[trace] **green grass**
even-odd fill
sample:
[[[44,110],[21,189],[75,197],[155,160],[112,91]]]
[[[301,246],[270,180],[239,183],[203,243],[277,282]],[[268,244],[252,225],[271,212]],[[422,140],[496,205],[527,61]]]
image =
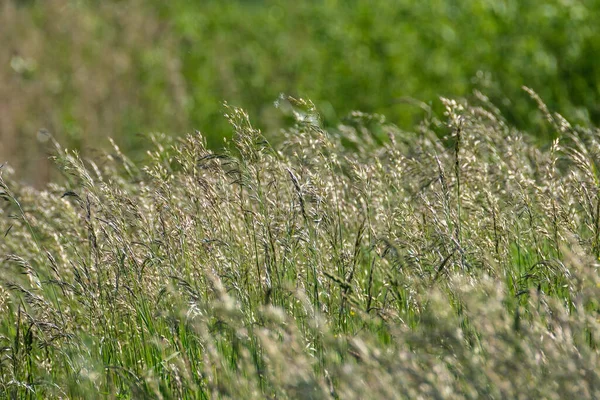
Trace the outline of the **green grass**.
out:
[[[312,103],[282,97],[279,108],[296,117],[277,146],[269,143],[243,110],[228,107],[227,117],[235,132],[231,150],[217,153],[207,149],[204,136],[196,133],[177,140],[156,134],[152,150],[141,164],[132,163],[118,148],[92,162],[55,144],[56,162],[66,178],[41,190],[17,184],[9,167],[1,169],[0,250],[0,398],[340,398],[555,398],[600,398],[598,322],[600,231],[598,159],[599,130],[575,127],[540,104],[551,132],[561,138],[545,149],[507,122],[485,97],[471,103],[443,100],[445,117],[426,119],[412,131],[401,130],[380,116],[355,113],[348,122],[326,132]]]
[[[599,53],[600,9],[598,1],[547,1],[433,0],[421,2],[389,0],[313,1],[291,2],[287,0],[230,1],[152,0],[108,0],[99,3],[85,0],[26,1],[6,0],[0,11],[0,37],[6,50],[0,56],[0,111],[2,115],[0,161],[10,160],[21,177],[42,185],[52,178],[47,173],[47,146],[36,139],[43,128],[69,147],[89,156],[111,136],[134,159],[142,159],[148,147],[147,133],[156,132],[180,135],[199,129],[212,149],[219,149],[232,132],[223,119],[223,100],[246,110],[256,125],[270,134],[269,140],[278,142],[277,131],[287,123],[271,107],[281,92],[313,100],[320,110],[325,126],[334,127],[354,110],[382,114],[402,129],[410,129],[432,109],[434,113],[444,112],[438,96],[472,98],[474,89],[486,94],[513,125],[550,141],[553,134],[520,86],[532,86],[553,109],[559,109],[574,123],[587,126],[600,125],[600,68],[593,55]]]

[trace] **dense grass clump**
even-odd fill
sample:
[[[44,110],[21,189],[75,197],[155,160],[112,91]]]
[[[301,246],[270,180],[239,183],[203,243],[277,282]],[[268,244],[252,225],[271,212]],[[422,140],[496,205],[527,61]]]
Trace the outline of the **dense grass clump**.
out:
[[[196,132],[176,142],[158,135],[145,165],[134,165],[117,147],[101,161],[87,161],[57,146],[57,162],[66,176],[65,184],[52,184],[42,191],[17,185],[7,167],[1,169],[0,250],[0,397],[13,398],[449,398],[600,398],[598,352],[600,280],[597,270],[600,251],[599,130],[574,127],[539,103],[550,127],[560,138],[545,150],[531,144],[528,137],[512,127],[482,95],[476,105],[444,100],[445,119],[427,119],[413,132],[402,131],[378,115],[355,114],[335,130],[325,131],[311,102],[283,98],[279,105],[297,119],[276,149],[252,125],[243,110],[230,108],[227,116],[236,133],[231,151],[219,154],[207,150],[203,136]]]

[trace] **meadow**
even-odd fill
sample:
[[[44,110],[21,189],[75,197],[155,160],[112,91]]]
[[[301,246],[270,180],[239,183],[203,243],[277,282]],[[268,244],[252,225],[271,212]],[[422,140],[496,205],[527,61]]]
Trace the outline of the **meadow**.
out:
[[[591,0],[431,0],[419,3],[400,0],[305,0],[197,1],[183,0],[7,0],[0,3],[0,197],[0,399],[507,399],[600,399],[600,123],[599,4]]]
[[[272,108],[280,93],[310,99],[318,106],[325,127],[336,127],[352,111],[382,114],[402,129],[410,130],[426,116],[428,107],[442,114],[439,96],[472,98],[473,89],[485,93],[514,126],[547,141],[554,138],[521,86],[532,87],[554,110],[560,110],[571,122],[590,127],[600,125],[600,69],[594,55],[600,51],[600,4],[593,0],[498,1],[484,0],[430,0],[423,2],[389,0],[315,1],[261,0],[224,2],[213,0],[107,0],[100,2],[85,0],[5,0],[0,6],[0,37],[5,51],[0,52],[0,162],[9,161],[20,178],[39,187],[56,178],[48,158],[53,146],[48,147],[47,132],[69,148],[92,157],[102,154],[110,136],[136,162],[152,147],[147,134],[158,132],[180,137],[195,129],[201,131],[211,149],[223,148],[223,137],[232,138],[233,132],[222,116],[224,100],[247,111],[255,124],[277,142],[278,130],[290,123]]]
[[[511,125],[487,97],[481,94],[472,102],[443,99],[443,116],[426,118],[411,131],[401,129],[378,114],[354,113],[335,129],[325,130],[317,107],[309,101],[281,96],[278,110],[292,121],[274,146],[240,108],[228,107],[226,117],[235,133],[230,150],[211,151],[198,131],[179,139],[154,134],[152,149],[142,163],[134,163],[117,146],[100,158],[86,159],[54,142],[55,162],[64,177],[40,190],[18,183],[10,166],[1,168],[0,249],[0,398],[285,399],[359,399],[600,398],[600,375],[598,370],[600,217],[599,167],[600,129],[577,126],[547,108],[533,91],[527,90],[557,139],[545,148]]]

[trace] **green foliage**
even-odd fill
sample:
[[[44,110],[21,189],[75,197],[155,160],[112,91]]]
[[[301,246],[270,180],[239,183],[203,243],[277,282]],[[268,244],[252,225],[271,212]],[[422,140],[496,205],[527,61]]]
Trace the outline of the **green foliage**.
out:
[[[600,253],[599,129],[575,128],[558,114],[552,114],[530,90],[557,141],[543,150],[504,119],[484,96],[472,104],[444,99],[444,119],[425,119],[415,132],[402,131],[379,115],[355,114],[335,131],[326,132],[312,102],[282,96],[278,106],[296,119],[273,146],[240,108],[227,107],[227,119],[235,132],[231,148],[219,153],[207,149],[205,137],[197,133],[176,141],[164,135],[152,136],[154,148],[141,165],[133,162],[117,147],[95,163],[55,144],[56,160],[66,179],[41,191],[14,182],[9,167],[0,169],[0,233],[0,381],[0,398],[347,398],[599,398],[598,347],[600,279],[597,272]]]
[[[328,126],[335,126],[353,110],[384,114],[398,126],[408,129],[421,119],[429,106],[441,113],[438,97],[471,96],[474,88],[483,92],[497,104],[510,122],[543,138],[552,136],[520,86],[527,85],[537,91],[553,109],[561,109],[574,123],[600,123],[600,70],[597,63],[600,9],[596,1],[545,1],[433,0],[422,2],[388,0],[304,1],[271,0],[226,2],[181,0],[144,2],[139,0],[94,2],[69,0],[16,2],[5,1],[0,19],[0,35],[7,50],[0,55],[0,94],[2,98],[2,157],[28,160],[18,170],[30,169],[25,175],[36,175],[45,159],[44,147],[34,142],[38,130],[44,128],[73,148],[82,148],[87,155],[110,135],[130,154],[139,154],[149,147],[143,134],[160,131],[176,135],[197,129],[205,133],[210,148],[220,148],[231,131],[222,117],[222,101],[245,108],[258,126],[273,134],[272,140],[277,140],[277,130],[285,124],[271,106],[281,92],[313,99]]]

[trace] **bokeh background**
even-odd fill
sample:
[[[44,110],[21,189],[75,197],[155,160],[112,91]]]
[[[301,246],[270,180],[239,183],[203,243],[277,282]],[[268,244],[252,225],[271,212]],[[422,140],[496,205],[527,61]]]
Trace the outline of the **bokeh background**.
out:
[[[430,0],[422,2],[382,0],[323,1],[253,0],[239,1],[139,0],[1,0],[0,11],[0,162],[9,161],[20,179],[42,186],[52,174],[48,132],[64,146],[92,156],[108,146],[108,135],[132,158],[140,157],[148,147],[148,133],[159,132],[174,136],[200,129],[213,148],[223,147],[223,138],[232,134],[223,115],[223,101],[246,109],[257,126],[275,140],[284,120],[273,104],[280,93],[312,99],[327,126],[334,126],[352,109],[385,114],[390,121],[408,129],[423,117],[423,103],[438,109],[438,97],[468,97],[478,89],[500,107],[512,123],[543,138],[551,134],[544,130],[534,103],[521,88],[524,84],[536,90],[548,105],[579,125],[600,123],[600,2],[593,0]]]

